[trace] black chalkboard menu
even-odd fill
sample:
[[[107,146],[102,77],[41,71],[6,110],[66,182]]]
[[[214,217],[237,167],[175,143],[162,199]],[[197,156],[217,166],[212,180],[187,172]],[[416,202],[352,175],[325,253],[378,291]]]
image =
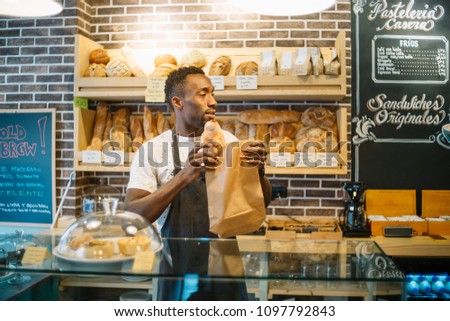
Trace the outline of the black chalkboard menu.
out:
[[[54,151],[55,131],[55,124],[54,109],[36,109],[26,110],[0,111],[0,223],[5,224],[20,223],[24,225],[51,225],[55,206],[55,155]]]
[[[406,0],[401,1],[375,0],[352,0],[352,177],[367,184],[368,189],[450,189],[450,95],[449,70],[450,2],[445,0]]]

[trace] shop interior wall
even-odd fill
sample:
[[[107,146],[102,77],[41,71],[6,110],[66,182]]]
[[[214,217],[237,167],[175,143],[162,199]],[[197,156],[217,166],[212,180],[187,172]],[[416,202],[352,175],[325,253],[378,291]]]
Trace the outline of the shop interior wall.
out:
[[[288,17],[266,16],[243,12],[231,6],[224,0],[64,0],[64,11],[56,17],[33,19],[0,19],[0,108],[16,109],[33,108],[55,108],[57,117],[56,136],[56,170],[57,204],[59,204],[73,167],[74,144],[73,93],[74,34],[80,33],[102,44],[108,49],[117,49],[126,45],[132,48],[219,48],[333,46],[338,32],[343,29],[346,33],[348,58],[350,54],[350,0],[338,0],[336,6],[324,12],[304,16]],[[337,216],[342,209],[342,182],[352,179],[348,175],[269,175],[273,186],[285,186],[289,192],[287,198],[273,200],[268,209],[268,214],[278,215]],[[77,172],[76,179],[64,202],[63,215],[79,215],[82,192],[90,186],[103,182],[121,189],[124,194],[129,173],[103,172]],[[350,57],[347,64],[347,97],[338,102],[315,102],[303,101],[281,102],[272,101],[262,102],[251,102],[243,101],[220,103],[217,109],[219,115],[234,115],[243,109],[266,108],[270,107],[303,110],[311,106],[347,107],[350,111]],[[125,102],[109,102],[111,108],[128,107],[140,113],[145,103]],[[167,112],[166,105],[153,106]],[[349,121],[347,141],[351,134]],[[90,102],[93,106],[98,102]]]

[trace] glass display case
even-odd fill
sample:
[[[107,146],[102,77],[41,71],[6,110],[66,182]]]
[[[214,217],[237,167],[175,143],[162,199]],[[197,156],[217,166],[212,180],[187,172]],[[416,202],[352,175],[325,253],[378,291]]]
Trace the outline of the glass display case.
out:
[[[162,239],[160,244],[158,238],[152,240],[157,246],[148,249],[141,254],[154,253],[150,262],[147,256],[135,254],[125,260],[97,257],[91,260],[84,257],[72,261],[60,253],[60,247],[70,246],[76,228],[86,229],[90,222],[77,224],[73,230],[61,236],[48,234],[33,235],[39,240],[38,247],[45,247],[51,255],[40,262],[22,264],[21,271],[24,275],[43,274],[58,281],[57,296],[67,300],[90,300],[93,292],[108,294],[100,299],[119,299],[125,297],[126,292],[140,290],[150,295],[142,296],[156,300],[184,300],[191,299],[214,300],[308,300],[312,297],[317,300],[372,300],[381,299],[399,300],[404,299],[405,276],[373,241],[339,240],[270,240],[256,236],[244,236],[233,239]],[[4,275],[16,269],[8,263],[2,263],[0,267],[0,274]],[[0,281],[0,288],[11,286],[6,282]],[[123,228],[122,224],[112,224],[117,227]],[[89,287],[89,291],[81,290]]]

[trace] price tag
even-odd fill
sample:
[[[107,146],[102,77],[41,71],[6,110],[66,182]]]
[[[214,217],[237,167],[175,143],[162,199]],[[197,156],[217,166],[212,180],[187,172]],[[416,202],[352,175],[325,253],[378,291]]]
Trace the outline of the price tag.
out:
[[[155,253],[151,251],[142,251],[136,253],[134,263],[132,269],[132,271],[138,272],[151,272],[153,268]]]
[[[239,90],[252,90],[257,89],[257,76],[236,76],[236,88]]]
[[[291,159],[291,153],[270,153],[270,165],[276,167],[290,167]]]
[[[336,153],[318,153],[317,156],[317,166],[320,167],[336,167],[338,166],[337,157]]]
[[[147,87],[145,93],[145,102],[165,102],[165,92],[164,94],[165,82],[166,78],[160,77],[150,77],[148,78],[147,79]]]
[[[105,152],[103,155],[103,163],[106,165],[123,165],[124,163],[124,157],[125,159],[124,151],[116,150],[112,150]]]
[[[50,257],[50,254],[47,247],[37,247],[31,246],[26,249],[26,250],[23,257],[21,262],[24,266],[25,264],[34,265],[38,265],[43,264],[44,260]]]
[[[101,151],[82,151],[82,162],[88,164],[101,164]]]
[[[224,76],[209,76],[210,79],[213,85],[215,90],[218,91],[224,90],[225,85],[224,82]]]
[[[74,99],[73,104],[74,108],[88,109],[88,99],[86,98],[78,97],[74,97]]]

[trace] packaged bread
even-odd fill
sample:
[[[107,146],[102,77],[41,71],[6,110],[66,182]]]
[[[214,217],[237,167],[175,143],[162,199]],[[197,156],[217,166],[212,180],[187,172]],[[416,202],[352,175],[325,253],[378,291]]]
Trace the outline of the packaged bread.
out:
[[[86,244],[94,240],[92,236],[88,234],[83,233],[74,237],[69,243],[69,247],[73,250],[77,250]]]
[[[113,126],[111,132],[111,143],[114,143],[114,149],[123,150],[128,150],[129,143],[129,139],[128,134],[129,126],[130,112],[128,108],[121,108],[114,113],[112,123],[113,121]]]
[[[83,247],[84,251],[83,252],[85,258],[92,259],[107,259],[112,257],[114,253],[114,244],[110,241],[96,240],[94,240],[84,244]]]
[[[302,113],[301,119],[302,123],[305,127],[328,127],[332,128],[336,123],[336,113],[327,108],[323,107],[310,107]]]
[[[278,110],[264,109],[262,110],[249,110],[241,111],[238,115],[238,120],[244,123],[249,124],[272,124],[280,122],[297,122],[300,120],[301,114],[300,112],[292,110]]]
[[[218,122],[214,119],[206,122],[204,126],[204,130],[200,138],[200,144],[203,146],[207,144],[212,144],[208,151],[216,155],[221,156],[223,153],[223,149],[225,146],[225,138],[221,128]]]
[[[277,66],[278,66],[278,75],[282,76],[285,75],[292,75],[293,71],[294,53],[291,51],[288,51],[281,53],[281,57]]]
[[[324,68],[324,74],[329,75],[339,75],[340,71],[340,64],[338,60],[338,57],[336,48],[331,48],[327,47],[325,48],[321,47],[320,50],[322,55]]]
[[[310,47],[312,48],[308,48],[308,49],[310,53],[313,71],[314,76],[322,75],[324,72],[323,59],[321,55],[320,48],[316,47]]]
[[[296,146],[294,140],[291,139],[287,137],[275,137],[270,140],[269,145],[269,152],[272,153],[292,153],[296,152]]]
[[[103,102],[99,102],[97,106],[94,123],[93,134],[89,144],[87,147],[87,150],[101,150],[102,146],[103,134],[105,129],[108,113],[109,108],[107,104]]]
[[[106,66],[103,64],[91,63],[86,69],[83,75],[83,77],[106,77]]]
[[[144,130],[144,141],[147,141],[152,139],[158,135],[157,129],[155,123],[153,119],[153,114],[151,108],[148,106],[144,106],[143,128]]]
[[[182,56],[180,63],[183,66],[195,66],[199,68],[201,68],[205,66],[207,61],[205,56],[201,51],[194,49],[195,50],[191,50]]]
[[[221,127],[222,127],[222,130],[225,130],[233,134],[234,136],[235,132],[235,120],[233,119],[228,119],[224,121]]]
[[[281,122],[270,125],[269,131],[271,139],[272,138],[288,137],[289,139],[294,140],[297,133],[301,128],[303,126],[299,123],[292,122],[290,123],[284,122]]]
[[[241,122],[237,120],[235,120],[235,136],[240,140],[247,140],[249,137],[249,125]]]
[[[161,65],[167,63],[176,66],[178,65],[178,61],[177,61],[176,57],[170,54],[160,54],[162,55],[158,55],[154,60],[154,64],[155,68],[159,67]]]
[[[108,77],[131,77],[132,73],[131,69],[126,62],[125,58],[121,55],[119,55],[110,61],[106,66],[106,73]]]
[[[212,63],[209,70],[209,75],[212,76],[227,76],[229,73],[231,69],[231,58],[228,56],[223,55],[218,57],[212,62]]]
[[[136,152],[143,143],[144,141],[144,136],[142,124],[138,116],[134,115],[130,116],[130,130],[132,142],[130,150],[132,152]]]
[[[127,256],[132,256],[136,255],[137,252],[146,251],[150,248],[151,243],[150,239],[146,236],[137,236],[133,237],[130,237],[119,239],[117,243],[118,244],[119,252],[124,255]]]
[[[162,64],[161,64],[148,76],[153,77],[166,77],[173,71],[177,69],[177,66],[169,63],[164,63]]]
[[[91,64],[95,63],[96,64],[101,64],[106,65],[108,64],[110,60],[110,56],[107,51],[101,48],[99,48],[91,51],[89,55],[89,63]]]
[[[242,63],[238,65],[235,71],[235,75],[238,76],[249,76],[258,75],[258,65],[256,62],[252,61],[245,61],[247,62],[242,62]]]
[[[298,132],[295,139],[295,143],[297,152],[335,152],[338,148],[338,138],[334,131],[330,128],[312,127],[305,127]]]
[[[304,76],[311,75],[312,73],[312,63],[310,53],[308,49],[306,48],[298,48],[296,52],[296,55],[294,65],[294,69],[293,74],[297,76]]]
[[[160,110],[155,113],[156,119],[156,126],[158,134],[158,135],[168,130],[170,130],[170,126],[168,122]]]
[[[274,50],[268,50],[260,53],[260,62],[258,71],[258,75],[265,76],[275,76],[277,73],[277,66],[276,51]]]

